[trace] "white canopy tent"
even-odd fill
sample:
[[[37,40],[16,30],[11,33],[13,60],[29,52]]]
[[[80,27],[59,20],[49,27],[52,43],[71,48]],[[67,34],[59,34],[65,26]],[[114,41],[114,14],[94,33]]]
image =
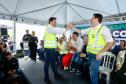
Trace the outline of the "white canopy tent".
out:
[[[125,7],[126,0],[0,0],[0,15],[3,15],[0,17],[4,19],[8,18],[13,19],[14,16],[16,19],[16,21],[20,21],[18,20],[23,19],[22,22],[26,20],[27,19],[31,20],[35,23],[39,22],[48,21],[48,18],[52,16],[58,17],[57,18],[58,20],[56,21],[60,24],[62,24],[64,25],[71,22],[76,22],[80,20],[86,20],[91,18],[93,13],[100,13],[104,15],[105,16],[109,16],[111,15],[125,13],[126,11],[126,5]]]
[[[0,18],[3,19],[9,19],[13,21],[14,21],[14,34],[15,34],[16,30],[15,26],[16,22],[25,22],[37,24],[43,24],[41,25],[47,24],[48,20],[51,16],[53,16],[57,18],[57,23],[62,25],[59,26],[63,26],[71,22],[83,21],[88,20],[91,18],[93,13],[100,13],[104,15],[105,16],[109,16],[117,14],[117,15],[121,15],[122,13],[126,13],[126,5],[125,7],[126,0],[0,0]],[[16,35],[14,35],[14,38],[15,38]],[[15,40],[14,43],[16,43]]]

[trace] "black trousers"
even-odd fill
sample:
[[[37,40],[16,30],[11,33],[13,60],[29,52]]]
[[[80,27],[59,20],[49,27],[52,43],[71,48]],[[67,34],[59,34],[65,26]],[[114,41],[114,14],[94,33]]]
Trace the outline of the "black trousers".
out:
[[[33,46],[35,47],[30,47],[30,58],[35,61],[36,61],[37,51],[37,46]]]

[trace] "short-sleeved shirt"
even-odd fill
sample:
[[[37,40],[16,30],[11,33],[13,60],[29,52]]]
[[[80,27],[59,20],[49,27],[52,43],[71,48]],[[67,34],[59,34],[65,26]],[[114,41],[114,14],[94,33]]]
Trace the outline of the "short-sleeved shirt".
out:
[[[73,45],[73,46],[77,48],[77,52],[81,52],[83,47],[83,39],[79,37],[78,36],[77,41],[74,41],[72,38],[71,42]]]
[[[103,26],[100,24],[96,26],[96,28],[94,28],[94,30],[99,27],[100,26],[102,26],[103,29],[101,33],[102,33],[103,36],[107,43],[108,42],[113,42],[112,33],[111,35],[110,29],[105,26]],[[84,34],[88,35],[88,32],[91,30],[89,29],[94,27],[91,27],[82,31],[82,34]]]

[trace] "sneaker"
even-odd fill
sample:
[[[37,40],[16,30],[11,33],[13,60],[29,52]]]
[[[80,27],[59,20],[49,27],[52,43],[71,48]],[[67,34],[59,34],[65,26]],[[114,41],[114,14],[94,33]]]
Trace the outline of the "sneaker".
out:
[[[64,67],[64,70],[68,70],[68,67]]]
[[[77,72],[75,71],[77,70],[74,69],[70,70],[70,72]]]

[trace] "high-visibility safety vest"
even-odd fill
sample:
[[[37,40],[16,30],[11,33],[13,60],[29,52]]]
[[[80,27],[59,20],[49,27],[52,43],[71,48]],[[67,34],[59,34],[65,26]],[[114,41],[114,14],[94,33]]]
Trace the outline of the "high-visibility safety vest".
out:
[[[65,44],[64,40],[62,43],[63,44],[58,43],[58,47],[62,50],[58,52],[61,54],[67,54],[68,52],[66,49],[64,44]],[[66,43],[66,44],[67,44],[68,43]]]
[[[44,48],[50,48],[48,49],[53,48],[57,48],[57,41],[56,34],[50,33],[47,31],[47,28],[44,35]]]
[[[100,50],[102,50],[105,46],[107,43],[105,39],[103,37],[102,32],[104,28],[107,28],[103,26],[98,26],[94,31],[91,27],[88,33],[88,41],[87,48],[87,52],[94,54],[96,54],[100,52]]]

